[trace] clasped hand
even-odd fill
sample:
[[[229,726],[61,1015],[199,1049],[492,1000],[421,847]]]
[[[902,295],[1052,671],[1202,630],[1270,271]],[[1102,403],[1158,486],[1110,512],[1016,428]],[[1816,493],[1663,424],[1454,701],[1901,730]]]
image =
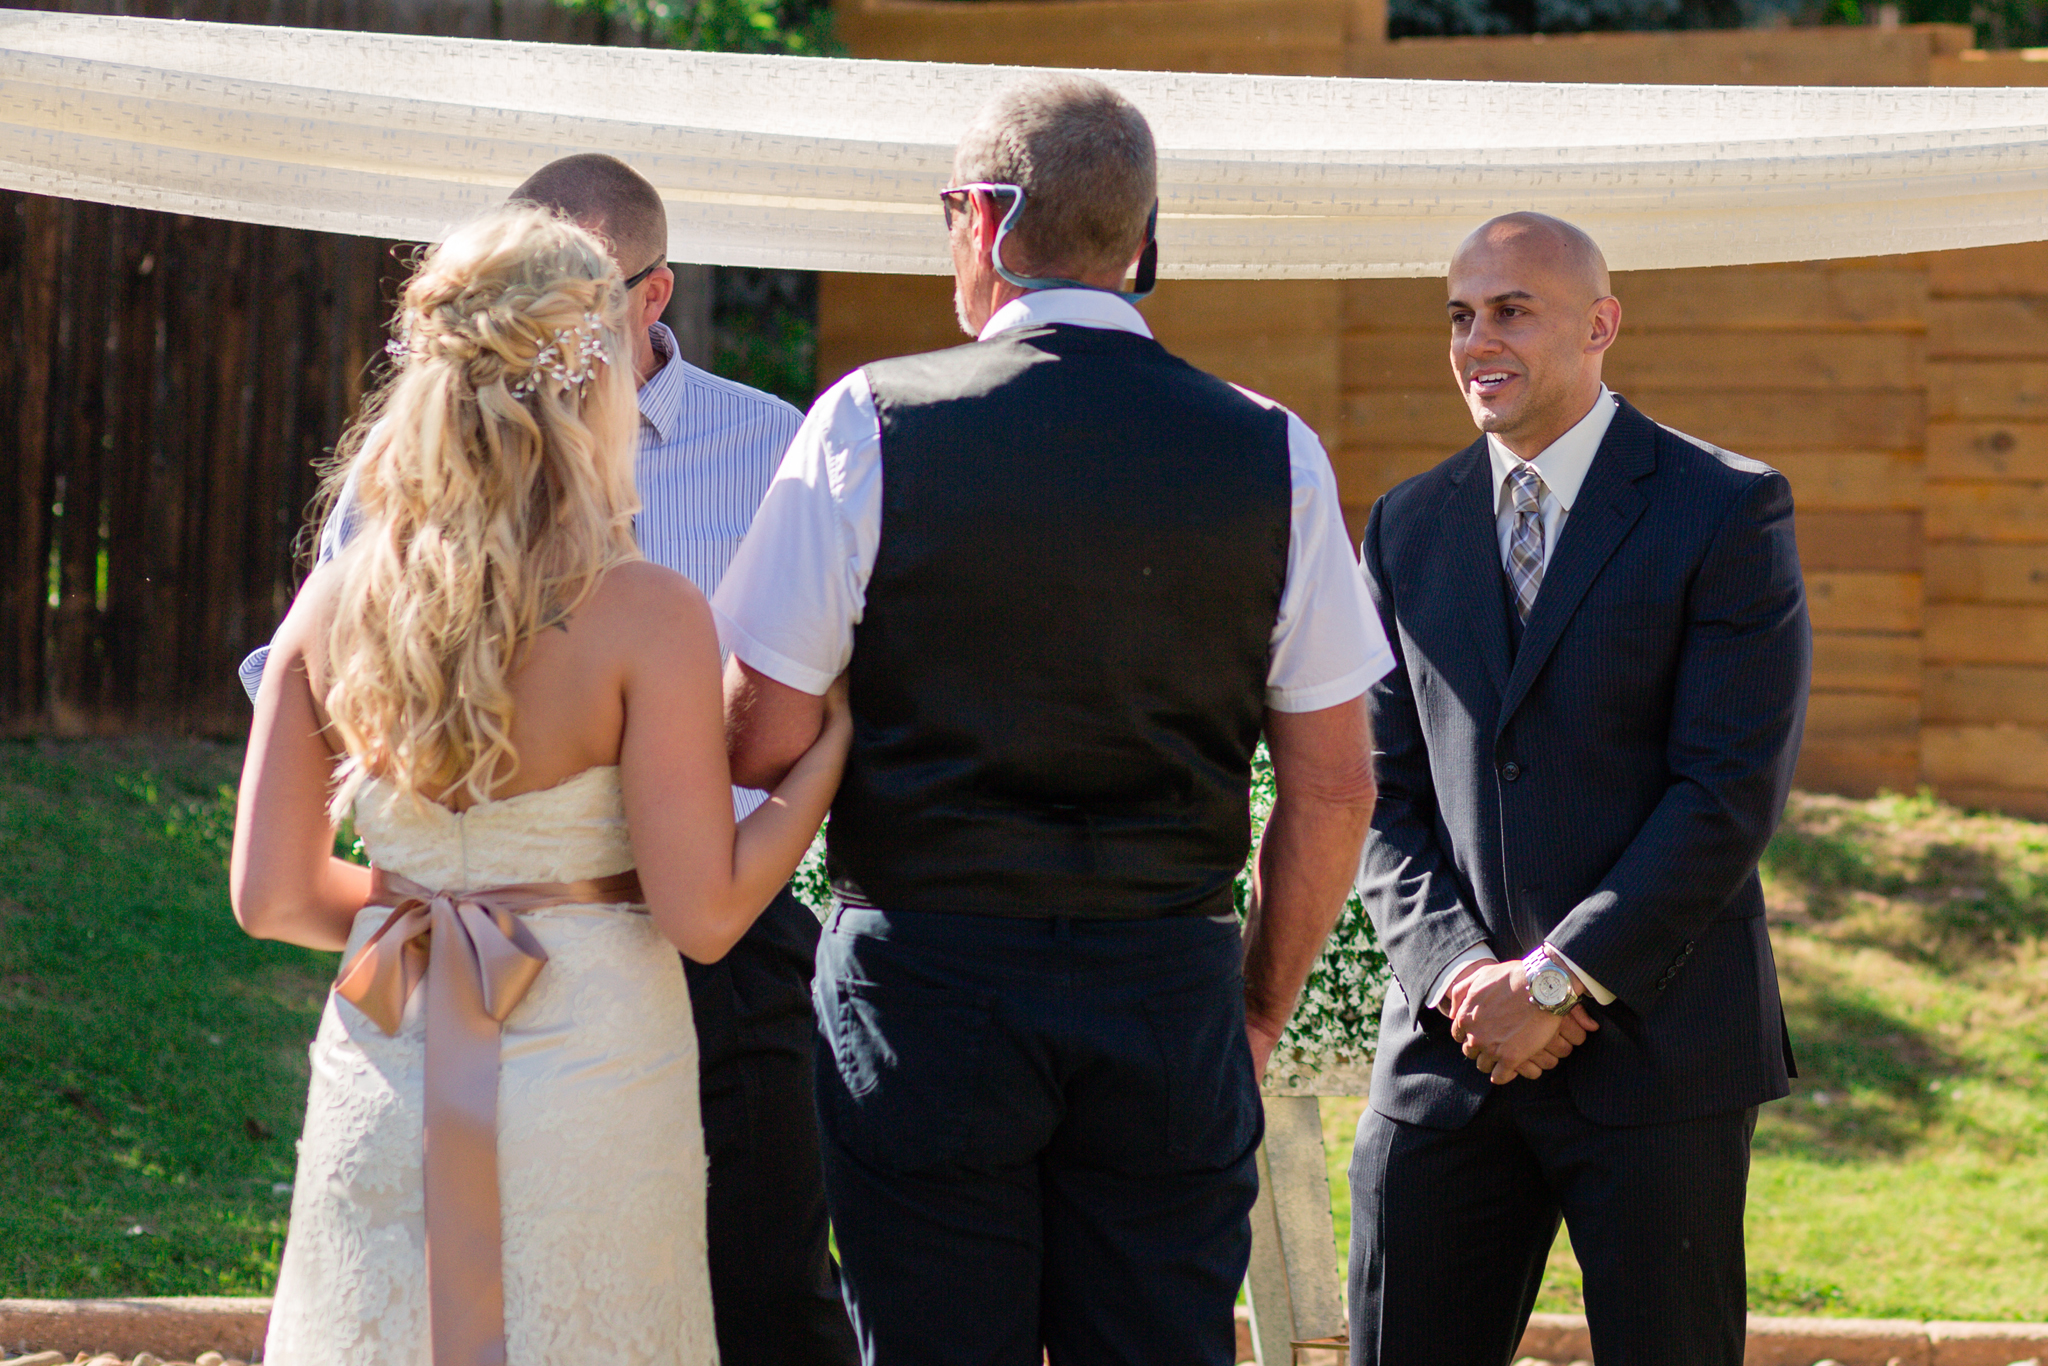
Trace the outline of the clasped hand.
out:
[[[1464,968],[1446,992],[1438,1008],[1451,1018],[1451,1032],[1466,1056],[1498,1086],[1519,1076],[1534,1080],[1556,1066],[1600,1026],[1581,1005],[1561,1017],[1538,1008],[1529,997],[1526,975],[1520,962],[1488,962]]]

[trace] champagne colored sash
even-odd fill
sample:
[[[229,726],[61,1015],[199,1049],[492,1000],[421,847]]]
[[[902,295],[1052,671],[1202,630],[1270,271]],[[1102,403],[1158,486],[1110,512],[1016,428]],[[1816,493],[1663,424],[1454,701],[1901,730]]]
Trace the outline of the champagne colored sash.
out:
[[[497,1141],[497,1110],[501,1028],[549,959],[518,915],[553,906],[637,903],[643,899],[636,872],[570,883],[520,884],[466,892],[435,892],[388,871],[373,868],[369,905],[394,907],[391,914],[342,971],[334,988],[388,1035],[398,1033],[407,999],[425,980],[424,1181],[427,1275],[434,1366],[504,1366],[506,1355]]]

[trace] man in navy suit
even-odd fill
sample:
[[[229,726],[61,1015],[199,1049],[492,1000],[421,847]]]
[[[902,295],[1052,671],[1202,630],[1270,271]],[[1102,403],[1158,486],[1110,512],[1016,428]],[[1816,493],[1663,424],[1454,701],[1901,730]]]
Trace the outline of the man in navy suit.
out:
[[[1756,868],[1790,787],[1811,671],[1811,642],[1786,479],[1767,467],[1660,426],[1604,387],[1601,364],[1622,318],[1598,247],[1575,226],[1526,212],[1486,222],[1459,247],[1448,276],[1451,366],[1482,438],[1379,500],[1362,543],[1365,575],[1400,663],[1370,691],[1381,795],[1360,873],[1367,906],[1397,979],[1385,1002],[1372,1095],[1352,1157],[1351,1357],[1358,1366],[1505,1366],[1514,1355],[1561,1218],[1570,1228],[1599,1366],[1740,1366],[1745,1340],[1744,1198],[1757,1106],[1787,1093],[1791,1062]]]

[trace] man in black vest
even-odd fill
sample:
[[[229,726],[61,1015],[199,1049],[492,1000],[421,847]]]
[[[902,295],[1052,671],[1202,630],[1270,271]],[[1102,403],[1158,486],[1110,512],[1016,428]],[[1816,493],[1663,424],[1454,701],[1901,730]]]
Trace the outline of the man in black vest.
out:
[[[848,672],[856,736],[830,826],[830,865],[840,903],[818,951],[819,1105],[830,1203],[855,1330],[868,1363],[1145,1363],[1224,1366],[1232,1360],[1231,1308],[1246,1267],[1261,1112],[1256,1082],[1352,879],[1374,794],[1364,692],[1392,661],[1345,540],[1330,463],[1312,432],[1288,411],[1197,371],[1161,349],[1120,287],[1135,259],[1148,287],[1156,193],[1153,141],[1141,114],[1099,81],[1044,75],[1000,93],[963,136],[945,204],[966,347],[867,366],[821,396],[798,434],[714,603],[733,662],[726,679],[736,780],[767,783],[811,743],[833,678]],[[1240,932],[1231,887],[1248,854],[1248,774],[1263,732],[1279,783],[1247,926]]]
[[[1386,998],[1371,1098],[1352,1161],[1351,1359],[1360,1366],[1505,1366],[1514,1355],[1562,1216],[1581,1265],[1595,1356],[1601,1366],[1740,1366],[1746,1337],[1743,1208],[1756,1107],[1787,1092],[1790,1059],[1756,865],[1786,800],[1801,731],[1812,651],[1787,482],[1777,471],[1662,427],[1604,388],[1600,372],[1621,318],[1598,247],[1579,229],[1539,214],[1511,214],[1480,226],[1449,267],[1450,361],[1482,438],[1379,500],[1364,535],[1365,574],[1402,662],[1371,691],[1383,796],[1362,863],[1365,900],[1398,981]]]

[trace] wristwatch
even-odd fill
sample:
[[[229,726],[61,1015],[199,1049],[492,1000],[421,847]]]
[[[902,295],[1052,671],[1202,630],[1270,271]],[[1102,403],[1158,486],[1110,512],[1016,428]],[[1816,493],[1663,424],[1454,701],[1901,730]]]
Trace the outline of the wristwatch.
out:
[[[1552,957],[1546,947],[1540,945],[1522,959],[1527,981],[1530,1002],[1538,1008],[1557,1016],[1566,1016],[1581,1001],[1581,995],[1573,990],[1569,971]]]

